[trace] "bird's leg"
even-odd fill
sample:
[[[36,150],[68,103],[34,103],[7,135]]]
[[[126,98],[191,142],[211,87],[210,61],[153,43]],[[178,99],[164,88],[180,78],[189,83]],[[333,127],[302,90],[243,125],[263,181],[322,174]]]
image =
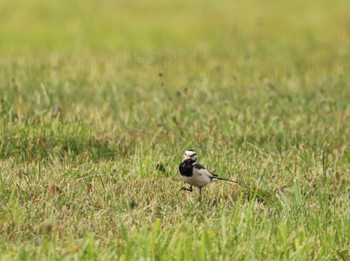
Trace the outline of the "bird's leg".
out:
[[[183,190],[191,192],[193,191],[192,185],[191,187],[191,184],[189,188],[183,187],[181,187],[180,191]]]
[[[202,195],[201,190],[202,192],[202,187],[199,187],[199,201],[201,204],[201,199]]]

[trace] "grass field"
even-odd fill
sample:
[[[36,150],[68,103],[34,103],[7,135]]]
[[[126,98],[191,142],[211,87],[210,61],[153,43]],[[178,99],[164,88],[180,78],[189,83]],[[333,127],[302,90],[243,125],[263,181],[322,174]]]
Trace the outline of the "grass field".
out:
[[[349,0],[243,1],[214,0],[116,1],[48,1],[44,0],[18,1],[0,0],[0,253],[2,260],[318,260],[350,260],[350,4]],[[178,192],[183,183],[178,172],[178,165],[186,148],[196,149],[201,163],[225,178],[240,178],[242,187],[217,182],[204,189],[202,202],[198,203],[198,190],[192,193]]]

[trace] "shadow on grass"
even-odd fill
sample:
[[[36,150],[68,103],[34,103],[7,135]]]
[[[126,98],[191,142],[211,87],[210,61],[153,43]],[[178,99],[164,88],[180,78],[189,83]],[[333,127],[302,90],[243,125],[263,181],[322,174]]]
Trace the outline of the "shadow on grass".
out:
[[[87,158],[92,161],[107,160],[112,160],[118,157],[127,157],[133,149],[133,144],[122,140],[114,139],[88,137],[73,137],[65,138],[40,136],[38,137],[29,138],[21,136],[12,135],[3,137],[0,142],[0,159],[14,158],[19,161],[48,160],[51,158],[60,158],[69,157],[73,159],[78,157]]]

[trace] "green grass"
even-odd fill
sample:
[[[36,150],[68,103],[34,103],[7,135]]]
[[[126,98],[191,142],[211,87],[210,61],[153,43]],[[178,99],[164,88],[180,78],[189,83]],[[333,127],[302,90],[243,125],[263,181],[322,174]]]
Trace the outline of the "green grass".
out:
[[[4,260],[96,260],[350,260],[350,75],[350,33],[349,2],[344,0],[330,1],[236,1],[136,1],[115,3],[111,1],[0,1],[0,257]],[[197,201],[198,191],[191,193],[177,192],[183,184],[177,169],[186,148],[197,149],[200,162],[223,177],[241,179],[242,187],[218,182],[205,187],[201,204]]]

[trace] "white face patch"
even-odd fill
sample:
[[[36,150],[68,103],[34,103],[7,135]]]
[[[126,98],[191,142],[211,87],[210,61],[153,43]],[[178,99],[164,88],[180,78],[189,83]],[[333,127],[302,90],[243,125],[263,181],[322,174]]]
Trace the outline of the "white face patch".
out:
[[[195,151],[191,150],[186,150],[185,152],[185,156],[186,158],[190,158],[195,161],[197,158],[197,153]]]

